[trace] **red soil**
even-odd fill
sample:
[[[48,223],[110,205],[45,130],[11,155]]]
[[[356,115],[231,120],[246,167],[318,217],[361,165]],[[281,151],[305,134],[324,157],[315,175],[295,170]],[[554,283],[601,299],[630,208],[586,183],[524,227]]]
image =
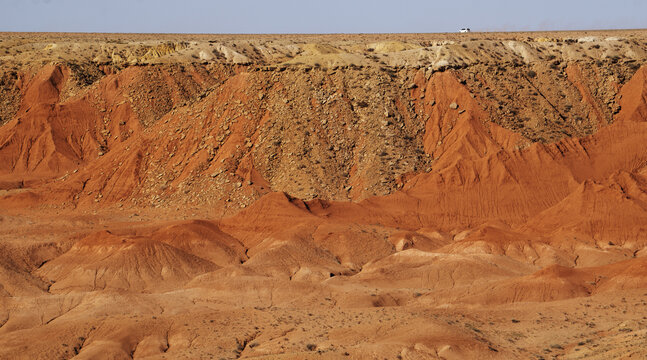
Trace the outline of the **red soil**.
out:
[[[543,350],[529,343],[526,350],[513,346],[483,320],[484,331],[443,318],[448,307],[479,320],[523,303],[555,304],[633,294],[647,288],[647,67],[641,67],[617,94],[620,110],[607,125],[606,111],[586,84],[585,72],[575,63],[564,70],[600,129],[586,137],[567,137],[554,143],[533,142],[519,133],[491,122],[482,98],[472,92],[457,69],[438,72],[410,69],[399,75],[409,80],[387,106],[384,125],[373,119],[366,124],[390,132],[398,120],[413,135],[405,141],[420,153],[410,157],[411,168],[399,173],[375,172],[379,157],[367,150],[381,139],[353,134],[351,126],[367,116],[349,90],[335,90],[326,99],[290,97],[289,82],[274,81],[280,72],[254,72],[247,68],[183,69],[184,76],[171,67],[133,67],[106,75],[88,88],[75,90],[70,67],[48,64],[32,75],[24,73],[19,110],[13,119],[0,127],[0,220],[8,224],[0,267],[0,304],[7,318],[0,331],[0,357],[20,350],[19,331],[56,341],[56,350],[44,341],[34,345],[47,356],[69,356],[57,347],[77,334],[79,358],[174,355],[203,356],[186,352],[204,342],[212,352],[233,348],[238,356],[285,354],[283,337],[301,343],[315,333],[293,327],[287,317],[295,309],[306,309],[323,318],[327,308],[335,313],[322,322],[326,335],[312,344],[332,359],[356,349],[356,356],[465,358],[524,358]],[[267,315],[279,310],[285,318],[272,329],[232,329],[236,339],[205,340],[204,325],[195,325],[216,308],[222,320],[235,313],[271,327]],[[396,318],[371,312],[364,325],[345,326],[345,310],[407,308],[406,326]],[[286,107],[306,115],[327,113],[329,126],[317,119],[306,126],[277,122]],[[300,130],[308,133],[298,160],[315,158],[310,169],[293,160],[290,141],[300,141]],[[35,304],[19,304],[21,296],[47,300],[40,320],[23,313]],[[296,185],[322,189],[322,196],[296,196],[286,191]],[[80,216],[98,211],[114,217],[96,224]],[[334,87],[334,74],[304,75],[293,76],[321,76],[320,88]],[[113,299],[132,308],[106,307],[105,313],[94,305]],[[40,230],[22,221],[42,213]],[[194,216],[193,198],[200,198],[204,216]],[[135,223],[133,210],[147,214],[147,221]],[[143,314],[142,323],[126,320],[127,314]],[[177,321],[191,323],[196,329],[178,328]],[[422,318],[425,309],[436,309],[427,321]],[[81,223],[57,223],[67,216]],[[23,235],[37,247],[15,240]],[[60,304],[59,315],[45,316]],[[569,353],[574,346],[554,350]],[[195,220],[178,221],[178,214]],[[145,82],[154,77],[155,89]],[[148,87],[155,96],[142,93]]]

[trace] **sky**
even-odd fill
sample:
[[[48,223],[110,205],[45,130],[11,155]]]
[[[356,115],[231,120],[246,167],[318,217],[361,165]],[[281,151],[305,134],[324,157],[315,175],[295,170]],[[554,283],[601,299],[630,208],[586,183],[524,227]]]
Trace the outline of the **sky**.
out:
[[[0,31],[69,32],[199,33],[409,33],[454,32],[463,27],[468,27],[475,31],[523,31],[546,30],[623,29],[647,28],[647,0],[450,0],[443,1],[429,0],[300,0],[124,0],[0,0]]]

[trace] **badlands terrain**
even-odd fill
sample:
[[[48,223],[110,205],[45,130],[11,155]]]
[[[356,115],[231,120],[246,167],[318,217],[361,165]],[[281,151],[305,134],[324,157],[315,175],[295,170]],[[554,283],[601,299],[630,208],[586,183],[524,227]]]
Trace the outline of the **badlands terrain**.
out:
[[[574,32],[360,35],[180,35],[0,33],[0,358],[5,359],[466,359],[598,359],[647,358],[647,30]]]

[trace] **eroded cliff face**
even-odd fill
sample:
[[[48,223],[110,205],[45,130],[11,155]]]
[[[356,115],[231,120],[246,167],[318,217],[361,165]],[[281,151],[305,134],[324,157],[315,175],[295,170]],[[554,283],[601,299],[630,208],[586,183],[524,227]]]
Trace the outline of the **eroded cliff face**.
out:
[[[175,201],[227,206],[229,212],[251,203],[268,191],[282,191],[303,199],[354,200],[393,193],[415,175],[429,172],[454,155],[441,156],[449,141],[473,140],[476,122],[506,145],[522,149],[536,143],[552,144],[567,138],[589,136],[612,123],[620,108],[619,90],[638,69],[645,45],[633,40],[605,37],[574,40],[534,38],[520,40],[445,40],[425,46],[422,42],[327,43],[293,45],[301,56],[362,56],[341,65],[310,65],[296,61],[281,62],[267,55],[248,60],[246,65],[237,65],[225,57],[197,61],[188,54],[176,60],[171,57],[198,45],[163,44],[153,48],[130,41],[125,44],[144,54],[141,59],[166,59],[148,65],[94,61],[60,61],[41,66],[27,65],[3,74],[3,126],[0,131],[3,188],[24,187],[25,181],[51,182],[68,204],[159,206]],[[454,61],[427,65],[421,54],[412,65],[390,64],[388,60],[409,58],[411,51],[438,51]],[[260,53],[261,41],[246,44],[244,54]],[[453,129],[468,115],[473,123],[466,129]],[[380,54],[386,59],[378,63],[364,62]],[[31,52],[47,54],[57,47],[37,51],[34,44]],[[485,151],[479,138],[474,152]]]
[[[646,354],[640,338],[627,335],[646,326],[635,314],[642,314],[647,240],[647,89],[646,44],[642,33],[483,35],[388,35],[336,37],[220,37],[170,38],[145,42],[133,35],[91,43],[82,35],[4,39],[0,46],[15,52],[0,76],[0,221],[3,225],[0,270],[0,354],[14,355],[26,333],[36,351],[58,356],[187,357],[302,356],[306,351],[328,356],[428,358],[432,357],[525,358],[553,354],[609,357]],[[597,317],[594,324],[583,307],[594,307]]]

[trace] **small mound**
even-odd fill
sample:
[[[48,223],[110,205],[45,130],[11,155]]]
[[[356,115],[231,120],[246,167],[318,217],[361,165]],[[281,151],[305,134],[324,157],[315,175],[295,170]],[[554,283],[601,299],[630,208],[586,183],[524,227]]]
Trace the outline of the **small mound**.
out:
[[[325,44],[314,43],[312,44],[307,44],[303,45],[302,49],[304,50],[304,55],[316,55],[337,54],[341,52],[338,48],[331,45]]]
[[[573,234],[586,235],[602,247],[610,242],[617,245],[622,245],[628,248],[639,249],[645,246],[645,232],[644,225],[647,221],[647,206],[644,201],[647,197],[647,182],[639,176],[625,172],[621,172],[604,182],[585,181],[572,193],[557,204],[534,217],[525,226],[539,234],[555,234],[554,238],[559,239],[560,234]],[[615,215],[610,218],[609,214]]]
[[[297,278],[304,279],[303,272],[308,271],[320,274],[340,273],[345,270],[336,257],[328,251],[316,246],[308,240],[312,230],[311,226],[304,225],[273,234],[267,238],[248,252],[250,258],[244,265],[261,274],[290,278],[298,274]],[[302,270],[306,267],[310,270]]]
[[[185,252],[209,261],[219,266],[226,266],[241,263],[247,259],[244,246],[237,240],[229,235],[222,232],[215,224],[205,221],[191,221],[191,222],[174,225],[163,228],[150,235],[153,239],[162,243],[172,246]]]
[[[433,251],[447,244],[448,240],[446,236],[434,231],[430,232],[427,234],[420,231],[415,232],[413,231],[398,231],[391,234],[388,240],[395,247],[396,251],[401,251],[413,248],[425,251]]]
[[[546,302],[588,296],[601,293],[647,288],[647,258],[636,258],[603,266],[574,269],[557,265],[547,267],[533,274],[517,278],[506,279],[490,285],[478,286],[470,290],[468,296],[461,296],[459,301],[474,304],[497,304],[521,302]]]
[[[140,291],[144,290],[159,291],[175,287],[190,280],[198,275],[218,268],[215,264],[174,247],[145,237],[125,236],[116,236],[106,230],[88,236],[77,243],[65,254],[47,263],[36,272],[54,283],[49,292],[88,291],[110,288]]]
[[[221,229],[227,233],[231,234],[242,242],[246,247],[252,247],[258,244],[271,234],[282,230],[294,224],[314,221],[318,221],[317,217],[313,215],[303,201],[297,200],[282,192],[277,192],[265,195],[248,208],[241,211],[235,216],[224,219],[219,223]]]
[[[393,246],[388,241],[388,233],[383,230],[376,227],[354,224],[335,224],[327,223],[319,226],[312,234],[313,243],[335,255],[336,259],[342,264],[351,268],[359,268],[365,263],[388,256],[394,252]]]
[[[0,244],[0,251],[3,255],[0,259],[0,298],[14,296],[30,296],[43,294],[47,288],[47,284],[40,279],[31,275],[31,271],[38,265],[45,260],[56,253],[56,247],[50,244],[21,248],[17,248],[4,244]]]
[[[433,289],[451,289],[478,284],[489,281],[526,274],[532,271],[532,267],[504,257],[489,255],[464,255],[431,253],[413,249],[409,249],[365,265],[360,273],[353,277],[354,281],[370,284],[374,286],[403,288],[401,287]]]
[[[143,56],[137,60],[144,62],[165,56],[176,52],[184,49],[188,47],[188,43],[184,42],[167,42],[150,48]]]
[[[594,274],[599,274],[597,286],[593,293],[620,291],[631,289],[643,289],[647,288],[647,258],[640,257],[596,268],[592,268]]]
[[[574,255],[562,252],[547,243],[539,237],[530,235],[504,228],[503,226],[492,224],[485,224],[470,232],[462,239],[455,238],[457,241],[442,248],[438,251],[454,254],[485,254],[509,257],[520,262],[540,266],[544,266],[558,264],[564,265],[573,263]]]
[[[591,295],[593,276],[584,272],[557,265],[553,265],[530,275],[518,278],[508,279],[473,290],[471,295],[464,297],[462,301],[474,304],[500,304],[522,302],[547,302]]]
[[[379,42],[370,44],[366,47],[369,49],[373,49],[374,52],[382,54],[383,53],[389,53],[398,52],[420,48],[420,46],[403,42],[397,41],[386,41],[384,42]]]

